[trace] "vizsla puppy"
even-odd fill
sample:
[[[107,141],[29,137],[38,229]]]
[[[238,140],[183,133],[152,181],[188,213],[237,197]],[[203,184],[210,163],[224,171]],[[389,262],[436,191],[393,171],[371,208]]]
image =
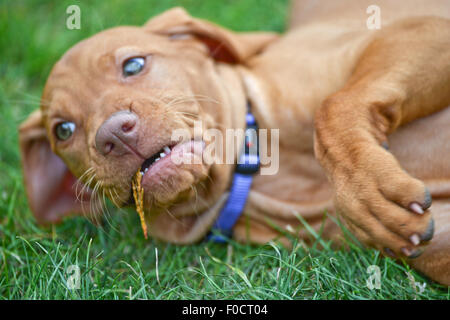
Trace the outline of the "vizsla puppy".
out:
[[[143,170],[144,209],[150,236],[182,245],[199,241],[208,233],[227,197],[234,166],[213,163],[175,164],[167,154],[186,152],[200,159],[205,146],[197,140],[172,141],[171,134],[176,129],[193,130],[194,120],[200,120],[205,129],[244,128],[247,101],[261,129],[279,129],[279,171],[273,175],[256,175],[243,214],[234,227],[233,235],[237,240],[261,243],[280,237],[280,229],[306,239],[307,235],[298,214],[327,239],[340,239],[341,230],[330,217],[337,216],[364,243],[392,256],[407,259],[415,267],[437,281],[450,285],[450,100],[450,4],[447,0],[413,1],[303,1],[295,2],[289,31],[284,36],[268,33],[235,33],[203,20],[191,17],[182,8],[175,8],[153,18],[143,27],[119,27],[104,31],[74,46],[54,66],[43,92],[41,107],[20,128],[20,142],[25,180],[30,206],[39,223],[53,223],[70,213],[95,214],[101,204],[97,195],[108,196],[118,207],[133,204],[131,186],[136,171]],[[381,30],[368,30],[366,8],[373,3],[381,8]],[[84,190],[77,200],[76,186]]]

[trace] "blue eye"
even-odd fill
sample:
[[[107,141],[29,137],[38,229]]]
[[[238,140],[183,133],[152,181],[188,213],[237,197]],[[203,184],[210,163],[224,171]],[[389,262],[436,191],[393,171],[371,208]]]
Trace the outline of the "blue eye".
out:
[[[145,59],[141,57],[134,57],[136,58],[131,58],[127,60],[123,63],[123,72],[124,76],[130,76],[138,74],[144,67],[145,63]]]
[[[58,139],[62,141],[64,141],[70,138],[74,132],[76,127],[74,123],[72,122],[60,122],[55,128],[55,134]]]

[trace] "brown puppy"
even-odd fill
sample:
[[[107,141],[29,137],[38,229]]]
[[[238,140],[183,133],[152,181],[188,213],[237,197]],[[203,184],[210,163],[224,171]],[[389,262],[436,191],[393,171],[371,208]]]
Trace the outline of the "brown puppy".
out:
[[[52,70],[44,90],[41,107],[20,127],[20,140],[27,191],[31,208],[40,223],[57,222],[67,213],[95,214],[100,203],[96,194],[106,195],[118,206],[130,205],[132,177],[145,161],[168,147],[172,153],[187,151],[194,157],[201,157],[202,148],[189,138],[176,143],[170,138],[174,130],[185,129],[192,132],[194,120],[200,120],[204,129],[244,128],[246,104],[249,100],[261,129],[280,129],[279,170],[275,175],[256,175],[244,213],[233,230],[237,240],[261,243],[279,237],[279,227],[300,237],[308,237],[297,215],[302,217],[326,239],[340,238],[340,229],[325,214],[339,213],[350,230],[363,242],[398,257],[414,258],[426,248],[422,256],[410,261],[414,266],[441,283],[450,284],[450,126],[450,33],[450,13],[448,0],[400,4],[396,1],[376,1],[382,12],[382,30],[368,30],[366,9],[373,1],[332,1],[328,2],[298,1],[294,7],[290,31],[282,37],[267,33],[234,33],[205,21],[193,18],[180,8],[170,10],[150,20],[143,28],[121,27],[107,30],[79,43],[67,52]],[[147,224],[151,235],[169,242],[186,244],[201,240],[209,230],[226,198],[233,165],[179,164],[166,160],[152,165],[142,179]],[[78,201],[74,184],[84,191]]]

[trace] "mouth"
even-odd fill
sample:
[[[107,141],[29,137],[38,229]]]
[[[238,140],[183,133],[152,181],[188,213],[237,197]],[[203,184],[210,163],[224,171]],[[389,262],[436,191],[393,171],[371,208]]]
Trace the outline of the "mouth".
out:
[[[138,172],[133,179],[140,179],[139,184],[141,186],[144,197],[144,201],[148,207],[149,201],[155,205],[164,205],[183,198],[186,192],[192,190],[191,186],[207,176],[209,165],[203,162],[203,152],[205,148],[205,141],[189,140],[171,145],[167,145],[162,148],[144,161],[136,171]]]
[[[142,165],[141,164],[140,172],[142,176],[145,175],[150,168],[159,161],[166,157],[170,155],[174,146],[164,146],[163,148],[153,155],[144,161]]]
[[[202,156],[205,145],[203,141],[188,140],[188,141],[165,146],[143,162],[139,170],[141,175],[141,182],[144,188],[148,190],[153,189],[156,185],[161,185],[168,181],[175,181],[173,178],[181,173],[183,169],[189,168],[195,171],[195,165],[202,164]]]

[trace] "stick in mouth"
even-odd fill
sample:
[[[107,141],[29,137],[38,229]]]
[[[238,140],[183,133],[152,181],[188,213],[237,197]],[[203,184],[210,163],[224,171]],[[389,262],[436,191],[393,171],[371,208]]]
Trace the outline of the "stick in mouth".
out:
[[[145,239],[147,239],[147,227],[144,216],[144,205],[143,200],[144,194],[144,190],[141,185],[142,174],[141,174],[140,170],[138,170],[135,175],[132,181],[132,184],[133,194],[136,206],[136,211],[138,212],[140,219],[141,225],[144,235]]]

